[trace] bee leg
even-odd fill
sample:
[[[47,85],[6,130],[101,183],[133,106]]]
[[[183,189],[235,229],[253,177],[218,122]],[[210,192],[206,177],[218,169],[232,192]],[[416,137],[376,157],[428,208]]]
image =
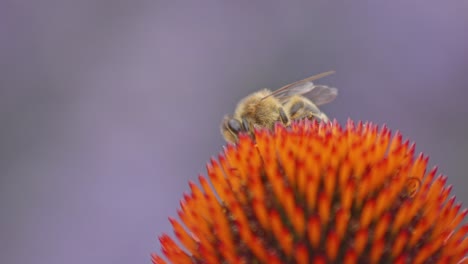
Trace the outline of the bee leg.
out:
[[[285,125],[287,125],[289,123],[289,119],[282,107],[279,107],[278,109],[281,122]]]
[[[230,116],[226,115],[223,119],[220,127],[221,133],[226,141],[226,142],[231,143],[235,143],[238,139],[238,134],[241,132],[242,128],[241,123],[236,119]]]
[[[255,127],[251,126],[249,122],[246,118],[242,118],[242,125],[243,131],[247,133],[251,138],[255,143],[255,135],[254,131]]]
[[[322,122],[329,122],[329,117],[328,119],[327,115],[322,112],[321,111],[319,118]]]
[[[306,107],[306,111],[308,112],[308,116],[307,118],[311,120],[314,118],[322,119],[321,118],[322,113],[319,108],[314,105],[310,104],[309,103]]]
[[[247,119],[246,118],[242,118],[242,126],[243,130],[247,132],[249,131],[249,127],[250,127]]]
[[[300,109],[304,108],[304,103],[302,101],[298,101],[294,103],[290,108],[290,116],[295,116]]]
[[[324,121],[328,120],[325,115],[321,112],[319,108],[312,104],[305,103],[301,101],[297,101],[290,107],[289,111],[290,115],[294,120],[307,119],[311,120],[316,119],[320,120],[325,119]]]

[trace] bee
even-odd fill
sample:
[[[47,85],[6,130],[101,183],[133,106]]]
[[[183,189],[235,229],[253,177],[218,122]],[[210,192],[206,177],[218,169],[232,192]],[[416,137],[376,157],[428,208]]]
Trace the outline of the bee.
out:
[[[221,132],[225,140],[232,143],[237,141],[239,133],[246,133],[252,136],[254,129],[266,128],[272,130],[277,121],[288,127],[292,120],[298,120],[306,118],[310,120],[316,119],[320,121],[328,122],[328,117],[317,107],[335,100],[338,93],[338,89],[323,85],[316,85],[311,82],[334,73],[334,71],[327,71],[284,86],[274,91],[267,89],[263,89],[253,93],[242,99],[237,105],[233,115],[226,115],[223,119],[221,125]],[[302,95],[309,94],[307,98]]]

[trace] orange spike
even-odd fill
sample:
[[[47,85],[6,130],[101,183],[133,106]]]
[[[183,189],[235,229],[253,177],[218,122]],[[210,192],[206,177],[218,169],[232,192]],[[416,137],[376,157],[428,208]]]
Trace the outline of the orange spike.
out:
[[[282,197],[283,193],[285,193],[287,186],[284,185],[284,180],[280,173],[279,172],[275,172],[277,173],[272,177],[273,179],[271,182],[273,188],[274,194],[278,197]],[[284,202],[281,198],[280,202],[284,203]],[[283,203],[282,206],[285,206]]]
[[[318,211],[321,221],[322,225],[325,226],[327,225],[330,217],[331,209],[330,207],[331,201],[330,197],[326,194],[325,193],[321,193],[319,194],[318,203]]]
[[[458,204],[454,210],[453,209],[453,214],[451,218],[453,219],[450,223],[448,227],[448,228],[452,229],[456,229],[459,225],[465,218],[465,217],[468,213],[468,209],[464,209],[463,212],[459,213],[460,207],[461,209],[461,204]]]
[[[277,238],[281,247],[287,256],[291,256],[293,252],[293,237],[291,233],[287,228],[283,227],[280,234]]]
[[[405,201],[400,207],[398,212],[397,213],[393,222],[392,228],[392,232],[395,233],[398,229],[399,231],[400,227],[408,221],[408,213],[410,209],[411,203],[407,201]]]
[[[363,175],[365,168],[362,149],[355,144],[351,149],[349,155],[350,160],[351,162],[354,166],[353,167],[354,175],[359,178]]]
[[[207,249],[206,244],[201,244],[198,250],[201,256],[201,260],[202,259],[208,263],[219,263],[220,261],[218,258],[218,253]],[[174,262],[177,263],[193,263],[192,259],[190,258],[191,259],[187,261],[189,262]]]
[[[336,215],[335,226],[336,233],[338,237],[339,240],[343,239],[344,235],[345,235],[346,229],[348,226],[348,222],[350,218],[351,215],[349,211],[345,209],[341,208],[337,211]]]
[[[303,209],[300,207],[296,206],[295,208],[294,215],[293,214],[290,218],[297,235],[302,238],[303,234],[304,236],[305,226],[305,217]]]
[[[295,247],[295,251],[294,255],[296,259],[296,263],[301,264],[305,264],[309,263],[309,257],[307,248],[304,244],[300,244]]]
[[[385,244],[384,240],[377,240],[378,241],[374,241],[372,244],[370,255],[371,263],[379,263],[379,261],[381,258],[384,248]]]
[[[308,175],[307,178],[308,179],[306,196],[307,206],[309,211],[314,211],[316,206],[317,200],[317,195],[319,184],[318,178],[318,174],[314,175]]]
[[[298,166],[299,167],[297,170],[297,182],[295,188],[296,186],[297,190],[301,197],[304,197],[307,189],[306,190],[307,182],[307,172],[305,168],[305,161],[301,161],[300,165],[299,163]]]
[[[215,214],[213,214],[213,228],[218,237],[222,242],[226,250],[221,252],[226,255],[227,253],[226,258],[229,258],[230,254],[233,252],[235,248],[232,235],[231,233],[231,229],[229,226],[226,216],[223,211],[219,211]]]
[[[375,200],[370,200],[365,203],[361,213],[360,224],[361,227],[366,228],[367,228],[371,221],[372,221],[373,213],[375,209]]]
[[[420,250],[419,249],[416,256],[413,262],[413,263],[417,264],[424,263],[430,255],[430,249],[429,245],[425,245],[427,246],[423,246]]]
[[[216,200],[216,197],[211,187],[208,182],[204,177],[200,175],[198,178],[199,178],[200,185],[202,186],[203,191],[210,199],[212,198]]]
[[[446,243],[451,247],[455,247],[456,242],[457,243],[465,237],[468,233],[468,225],[464,225],[456,232],[450,237]]]
[[[172,227],[173,225],[174,232],[176,236],[183,245],[190,251],[195,254],[196,254],[197,244],[195,240],[187,233],[180,223],[175,220],[171,218],[169,218],[169,222],[170,220]]]
[[[272,251],[270,251],[268,257],[268,261],[265,263],[272,264],[282,264],[282,262],[279,258],[279,256]],[[243,264],[248,264],[244,262]]]
[[[341,165],[339,169],[339,185],[341,189],[344,189],[346,185],[348,182],[348,180],[351,175],[351,162],[348,160],[350,159],[345,159]]]
[[[291,185],[292,182],[293,184],[295,172],[295,163],[292,150],[284,149],[284,147],[280,147],[278,152],[280,160],[280,164],[281,164],[284,171],[284,175]],[[291,144],[287,141],[291,140],[287,136],[281,143],[285,145]]]
[[[336,171],[334,168],[328,167],[326,175],[323,180],[324,181],[325,191],[325,192],[328,197],[332,197],[334,192],[336,188]]]
[[[308,233],[308,237],[311,244],[314,248],[316,248],[320,245],[319,244],[321,237],[321,229],[320,218],[317,216],[313,216],[309,218],[308,223],[308,230],[307,228]]]
[[[358,204],[360,206],[364,199],[369,193],[370,189],[370,185],[371,179],[368,175],[362,177],[360,182],[359,187],[357,190],[357,197],[356,201]]]
[[[456,259],[460,259],[465,258],[468,253],[468,241],[465,237],[465,239],[461,240],[459,244],[455,250],[454,248],[454,258]]]
[[[287,188],[283,193],[280,200],[284,209],[288,217],[288,219],[294,219],[295,215],[295,207],[294,194],[291,188]]]
[[[392,256],[396,257],[397,255],[398,257],[406,245],[408,240],[409,234],[405,231],[399,232],[395,239],[392,249]]]
[[[182,251],[170,237],[166,235],[162,235],[159,239],[163,248],[162,250],[165,255],[171,262],[184,264],[182,263],[190,263],[191,259],[184,251]]]
[[[348,249],[345,254],[344,259],[344,264],[355,264],[357,263],[358,257],[356,253],[353,249]]]
[[[438,262],[435,263],[439,264],[449,264],[450,262],[450,256],[444,256],[440,258]],[[464,261],[463,258],[461,261],[457,262],[457,264],[466,263],[468,263],[468,262],[466,262],[468,259]]]
[[[314,256],[313,261],[310,263],[319,264],[326,264],[327,262],[325,257],[321,255],[316,255],[318,256]]]
[[[357,231],[355,237],[355,243],[354,247],[357,254],[357,255],[361,255],[368,241],[368,233],[367,229],[361,229]]]
[[[257,237],[254,237],[253,239],[246,241],[249,247],[254,253],[257,258],[262,262],[267,262],[268,260],[266,249],[264,244],[262,240]]]
[[[403,264],[408,263],[408,259],[407,261],[408,257],[405,255],[401,255],[397,257],[395,261],[395,264]]]
[[[225,200],[227,199],[224,197],[224,193],[220,190],[223,190],[226,183],[225,177],[219,165],[216,161],[212,160],[211,164],[207,164],[207,170],[210,180],[221,199],[221,200]],[[224,164],[225,160],[224,157],[220,156],[220,162]],[[231,169],[234,170],[234,168]]]
[[[329,261],[335,261],[338,253],[339,245],[339,239],[336,233],[332,231],[330,232],[329,232],[326,238],[326,250],[327,256]]]
[[[425,173],[428,160],[426,159],[422,153],[420,153],[417,158],[413,164],[409,174],[410,177],[414,177],[420,179],[422,179]]]
[[[277,211],[273,211],[271,212],[270,213],[270,219],[273,233],[284,251],[289,255],[292,253],[292,237],[290,232],[286,229],[284,227],[279,214]]]
[[[430,223],[426,220],[428,219],[422,218],[415,227],[411,234],[410,241],[409,239],[409,244],[410,246],[414,246],[415,244],[421,237],[426,231],[429,227],[430,228],[431,223]]]
[[[203,193],[200,189],[195,183],[191,182],[189,182],[189,184],[192,194],[192,198],[196,201],[203,204],[205,203],[205,198]],[[202,207],[200,211],[199,209],[198,212],[202,217],[207,218],[208,214],[208,213],[205,209],[205,207]]]
[[[248,181],[248,192],[250,192],[250,196],[258,199],[263,201],[265,198],[265,192],[263,184],[261,181],[261,179],[257,177],[250,177]]]
[[[347,182],[344,188],[343,193],[341,197],[341,205],[344,210],[350,210],[352,204],[354,199],[353,197],[356,191],[356,183],[353,181],[351,180]]]
[[[152,254],[152,260],[153,264],[167,264],[167,262],[159,256],[155,254]]]
[[[236,217],[235,221],[238,226],[239,232],[243,240],[247,241],[248,240],[252,239],[252,235],[251,231],[249,227],[249,223],[245,214],[241,207],[238,203],[233,203],[230,207],[232,211],[232,215],[236,216]]]
[[[229,248],[224,242],[224,240],[220,239],[221,241],[218,242],[217,246],[218,252],[222,255],[221,258],[225,261],[229,263],[236,263],[236,259],[237,257],[234,250],[229,250]]]
[[[254,211],[257,218],[261,225],[264,229],[269,230],[270,228],[270,219],[269,219],[267,210],[264,203],[265,203],[265,201],[258,199],[255,196],[252,202]]]
[[[377,223],[374,232],[374,239],[377,240],[383,239],[383,238],[385,234],[389,229],[389,227],[391,219],[391,214],[389,213],[384,214]]]
[[[217,224],[215,224],[215,229],[214,227],[215,232],[218,231],[219,236],[219,240],[220,240],[217,245],[219,251],[222,255],[229,263],[234,262],[234,261],[236,257],[235,252],[235,248],[233,244],[232,238],[227,234],[229,234],[229,230],[219,229],[221,228],[216,228]]]
[[[209,243],[209,239],[212,239],[212,234],[205,222],[197,213],[191,210],[184,210],[187,212],[180,212],[179,216],[183,222],[193,234],[195,237],[204,243]]]
[[[429,185],[428,189],[427,196],[435,200],[441,193],[444,185],[443,180],[441,177],[437,177],[432,183],[425,183]]]
[[[381,190],[377,197],[376,202],[374,215],[377,217],[381,215],[391,204],[391,200],[392,202],[393,200],[391,196],[392,195],[390,186]]]

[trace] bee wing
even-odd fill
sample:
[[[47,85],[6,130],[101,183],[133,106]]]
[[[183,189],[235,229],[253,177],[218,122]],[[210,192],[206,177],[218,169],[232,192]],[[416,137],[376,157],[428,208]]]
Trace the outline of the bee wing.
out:
[[[298,83],[288,86],[288,89],[280,89],[272,92],[271,95],[274,96],[279,99],[286,99],[294,95],[302,95],[310,92],[315,89],[316,84],[315,86],[312,82],[306,81]]]
[[[307,94],[307,98],[309,98],[312,102],[318,106],[328,103],[332,101],[337,97],[338,91],[336,88],[324,85],[316,85],[311,82],[307,82],[292,86],[288,89],[274,95],[283,102],[287,102],[289,98],[294,95],[303,95]]]
[[[338,93],[338,89],[336,88],[323,85],[313,85],[314,88],[311,90],[307,97],[315,104],[318,106],[321,105],[328,103],[332,101],[337,97]]]
[[[274,96],[282,101],[287,101],[287,99],[293,95],[302,95],[310,92],[315,90],[312,100],[317,104],[322,104],[327,103],[331,101],[336,97],[337,93],[337,89],[326,86],[313,84],[312,81],[316,80],[334,73],[334,71],[330,71],[322,73],[307,78],[287,85],[280,88],[274,91],[269,95],[261,99],[262,100],[270,96]]]

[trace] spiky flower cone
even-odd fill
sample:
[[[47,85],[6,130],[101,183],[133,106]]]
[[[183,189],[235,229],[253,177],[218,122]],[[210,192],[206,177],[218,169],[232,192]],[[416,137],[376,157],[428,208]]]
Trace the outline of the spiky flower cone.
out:
[[[181,222],[170,218],[178,243],[165,234],[160,237],[163,253],[170,263],[396,263],[464,263],[468,248],[468,239],[464,238],[468,230],[468,225],[459,226],[467,213],[450,195],[451,187],[446,187],[446,176],[436,176],[436,168],[426,172],[427,158],[421,154],[414,158],[414,148],[397,133],[392,139],[388,128],[379,129],[374,125],[349,122],[343,130],[337,123],[320,124],[305,121],[294,123],[289,129],[278,125],[273,132],[263,130],[255,132],[255,142],[248,137],[241,137],[237,145],[229,145],[218,161],[213,159],[207,166],[209,181],[204,177],[199,178],[201,188],[190,182],[191,194],[184,196],[179,213]],[[153,263],[167,263],[160,255],[153,255]]]

